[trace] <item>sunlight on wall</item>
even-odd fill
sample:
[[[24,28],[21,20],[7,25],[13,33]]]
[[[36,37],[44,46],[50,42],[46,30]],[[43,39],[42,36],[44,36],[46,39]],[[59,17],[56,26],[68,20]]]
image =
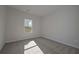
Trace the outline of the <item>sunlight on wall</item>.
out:
[[[24,45],[24,54],[44,54],[40,48],[39,49],[39,45],[38,47],[37,44],[33,41],[29,42],[28,44]]]

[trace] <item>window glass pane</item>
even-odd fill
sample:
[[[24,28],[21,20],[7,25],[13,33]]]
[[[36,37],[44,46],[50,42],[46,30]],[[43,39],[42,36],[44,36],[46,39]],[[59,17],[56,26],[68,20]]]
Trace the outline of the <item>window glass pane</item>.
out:
[[[24,22],[24,26],[25,32],[32,32],[32,20],[29,19],[25,19]]]

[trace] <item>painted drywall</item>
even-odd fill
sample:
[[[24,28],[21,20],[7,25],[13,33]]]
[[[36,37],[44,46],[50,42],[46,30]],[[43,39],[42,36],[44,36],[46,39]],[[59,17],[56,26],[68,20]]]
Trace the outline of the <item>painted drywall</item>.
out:
[[[24,20],[27,16],[27,13],[25,13],[16,9],[8,7],[7,18],[7,25],[6,38],[6,42],[11,42],[21,40],[30,38],[39,37],[39,31],[40,33],[39,27],[40,29],[39,25],[40,26],[39,24],[40,20],[39,22],[40,17],[36,16],[33,16],[32,14],[32,33],[25,33],[24,30]]]
[[[54,40],[61,43],[72,46],[78,48],[79,48],[79,6],[62,6],[62,7],[56,10],[51,14],[48,16],[43,17],[41,21],[42,26],[40,27],[42,28],[41,32],[41,36],[48,38],[52,40]]]
[[[4,39],[5,41],[5,31],[6,27],[5,29],[6,21],[6,6],[0,6],[0,51],[5,43]]]

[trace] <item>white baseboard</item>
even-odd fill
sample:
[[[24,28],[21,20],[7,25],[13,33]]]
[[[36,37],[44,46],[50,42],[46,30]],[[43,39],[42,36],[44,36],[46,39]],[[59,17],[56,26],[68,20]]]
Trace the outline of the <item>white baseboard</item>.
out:
[[[31,34],[33,35],[29,35],[19,39],[14,40],[6,41],[6,43],[13,42],[26,39],[34,38],[39,37],[43,37],[57,42],[70,46],[77,48],[79,48],[79,46],[77,45],[71,44],[67,42],[65,42],[61,40],[61,41],[52,37],[47,34],[48,35],[44,34]]]
[[[19,38],[15,39],[17,38],[5,41],[5,43],[15,42],[21,40],[33,38],[40,37],[40,34],[30,34],[32,35],[28,35],[21,38]]]
[[[66,45],[71,46],[75,48],[78,48],[79,50],[79,46],[72,44],[68,43],[63,41],[57,40],[54,38],[50,36],[45,34],[41,34],[41,38],[42,37],[55,41]]]

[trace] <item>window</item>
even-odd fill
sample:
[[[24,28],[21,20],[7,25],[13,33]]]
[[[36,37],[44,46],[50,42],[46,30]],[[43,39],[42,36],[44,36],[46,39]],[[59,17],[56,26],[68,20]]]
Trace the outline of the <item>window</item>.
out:
[[[24,31],[27,32],[32,32],[32,20],[30,19],[25,19],[24,22]]]

